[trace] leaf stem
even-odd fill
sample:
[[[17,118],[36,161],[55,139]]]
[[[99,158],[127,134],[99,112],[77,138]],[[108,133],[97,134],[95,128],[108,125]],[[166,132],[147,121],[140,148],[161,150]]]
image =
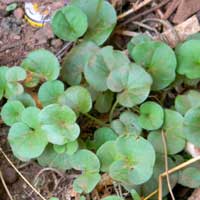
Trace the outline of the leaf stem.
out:
[[[118,102],[117,98],[113,105],[109,115],[109,122],[111,123],[113,116],[114,110],[116,109]]]
[[[88,113],[83,113],[83,115],[84,115],[90,119],[94,121],[99,125],[102,126],[107,126],[105,127],[109,126],[102,121],[93,116]]]

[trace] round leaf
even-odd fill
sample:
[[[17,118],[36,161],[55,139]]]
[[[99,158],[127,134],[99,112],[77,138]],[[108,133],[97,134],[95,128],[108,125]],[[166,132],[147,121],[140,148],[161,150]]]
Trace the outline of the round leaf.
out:
[[[200,106],[200,93],[197,91],[193,90],[189,90],[188,92],[182,95],[178,95],[175,100],[175,107],[177,111],[183,115],[185,115],[185,114],[189,109]]]
[[[124,66],[130,63],[129,59],[122,53],[113,49],[111,46],[107,46],[94,53],[91,55],[89,60],[88,65],[85,66],[84,70],[84,74],[87,81],[96,91],[106,91],[108,87],[107,84],[107,79],[110,73],[114,68],[118,68],[119,67]]]
[[[183,150],[185,146],[186,143],[184,134],[183,133],[183,117],[177,112],[172,110],[166,109],[165,112],[165,117],[163,127],[164,134],[166,135],[166,139],[167,147],[168,154],[175,154]],[[161,130],[159,131],[152,131],[148,136],[148,140],[152,143],[154,147],[157,152],[164,153],[163,145],[161,145],[162,143],[162,135]]]
[[[143,102],[148,96],[149,94],[152,82],[151,76],[141,67],[135,64],[130,64],[128,68],[126,67],[117,68],[110,73],[107,83],[109,88],[110,89],[115,92],[120,92],[117,96],[118,102],[123,106],[128,107],[132,107]]]
[[[42,85],[39,89],[38,96],[39,99],[43,106],[46,106],[50,104],[57,103],[59,102],[59,98],[64,92],[64,85],[61,81],[57,80],[52,80],[54,81],[48,81],[43,84]]]
[[[91,0],[93,1],[85,0],[72,0],[70,4],[78,7],[87,15],[88,21],[88,25],[89,25],[88,29],[84,38],[84,40],[90,41],[94,41],[97,45],[100,45],[104,43],[107,39],[111,33],[114,28],[117,21],[116,11],[115,10],[112,6],[111,4],[106,1],[98,0]]]
[[[30,129],[26,124],[20,122],[13,124],[9,131],[8,138],[8,140],[11,146],[13,152],[16,152],[16,155],[20,155],[19,160],[21,156],[22,157],[31,159],[32,158],[36,158],[41,155],[45,148],[48,143],[45,133],[40,129],[34,130]]]
[[[101,163],[101,171],[104,172],[109,172],[110,165],[120,157],[120,156],[117,151],[116,146],[116,142],[114,141],[108,141],[102,145],[97,151],[96,155],[97,155]]]
[[[76,117],[75,113],[68,107],[67,106],[63,106],[56,104],[51,104],[43,109],[40,113],[39,115],[39,119],[42,124],[42,128],[45,132],[47,135],[49,143],[50,142],[54,144],[62,145],[68,142],[76,140],[79,135],[80,131],[80,130],[79,126],[75,123]]]
[[[113,100],[114,94],[112,92],[108,91],[101,93],[97,96],[95,104],[95,108],[98,112],[103,113],[107,113],[111,108]]]
[[[23,81],[26,77],[26,72],[23,68],[15,66],[13,67],[8,69],[6,73],[6,79],[8,82],[12,82]]]
[[[193,167],[189,167],[185,169],[183,169],[180,173],[178,183],[186,187],[193,188],[198,188],[200,185],[200,170],[197,168]]]
[[[92,142],[93,146],[92,144],[93,149],[97,150],[98,148],[106,142],[109,141],[114,140],[118,137],[117,136],[113,131],[112,129],[106,127],[102,127],[102,128],[97,129],[94,134],[94,140]]]
[[[98,159],[96,155],[90,151],[86,150],[83,149],[76,152],[71,158],[71,165],[72,165],[74,169],[79,170],[86,172],[98,172],[100,168],[100,164]]]
[[[178,68],[177,72],[180,74],[185,75],[187,78],[192,79],[200,78],[200,40],[188,40],[182,44],[176,49],[176,53],[178,62]]]
[[[58,60],[55,56],[54,54],[49,51],[42,49],[38,49],[28,54],[28,55],[23,61],[21,65],[23,68],[29,71],[34,73],[35,75],[41,79],[50,80],[54,80],[58,78],[60,70],[60,66]]]
[[[23,104],[21,102],[17,101],[8,101],[3,107],[1,111],[1,115],[2,119],[4,122],[6,124],[10,126],[17,122],[19,122],[21,119],[21,113],[23,112],[24,108]]]
[[[101,176],[97,173],[86,173],[81,175],[77,178],[76,178],[73,184],[73,187],[76,192],[80,193],[85,192],[83,193],[88,193],[92,192],[92,191],[100,180],[101,178]]]
[[[39,117],[40,110],[38,108],[34,107],[29,107],[24,110],[23,111],[21,115],[21,121],[23,122],[31,128],[38,128],[40,125],[38,117]]]
[[[127,180],[129,180],[131,184],[132,183],[137,185],[146,182],[151,176],[153,171],[153,167],[155,162],[155,152],[153,147],[148,141],[141,137],[129,136],[122,136],[117,139],[116,145],[117,149],[119,152],[123,157],[123,159],[121,163],[118,161],[114,162],[111,166],[110,171],[111,175],[114,179],[119,180],[119,176],[115,176],[115,171],[112,170],[115,169],[119,171],[121,170],[127,172],[123,170],[127,169],[128,170],[127,177],[128,175]]]
[[[79,8],[75,6],[69,5],[58,10],[53,17],[52,22],[52,28],[54,33],[60,38],[67,41],[74,41],[80,37],[86,32],[88,25],[87,21],[87,17],[83,11]]]
[[[62,170],[67,170],[72,168],[70,164],[70,156],[68,154],[64,153],[59,154],[54,151],[53,147],[54,146],[49,144],[46,148],[42,155],[37,159],[40,165],[44,167],[51,167],[56,168]]]
[[[81,83],[82,78],[82,74],[84,70],[84,68],[87,64],[89,60],[90,57],[94,52],[99,50],[98,46],[94,43],[90,41],[86,42],[84,42],[76,46],[65,56],[62,68],[61,74],[63,81],[67,82],[70,85],[77,85]]]
[[[78,113],[80,112],[82,113],[86,113],[90,111],[92,107],[92,101],[91,96],[88,90],[80,86],[73,86],[69,88],[65,91],[65,92],[63,96],[63,100],[61,100],[62,102],[70,107],[75,111]]]
[[[32,96],[27,93],[23,93],[23,94],[16,96],[12,97],[11,100],[15,100],[19,101],[26,107],[32,106],[35,107],[36,105],[35,101]]]
[[[160,90],[167,87],[167,86],[175,80],[176,73],[175,72],[177,63],[175,55],[173,51],[170,47],[163,43],[159,42],[155,42],[151,41],[153,42],[145,42],[135,46],[131,52],[131,56],[135,61],[135,62],[144,66],[151,75],[153,79],[153,83],[152,88],[154,90]]]
[[[200,131],[199,127],[200,113],[200,107],[196,107],[198,108],[193,108],[191,109],[185,114],[183,126],[183,131],[187,140],[193,144],[198,147],[200,147]]]
[[[164,112],[161,106],[158,104],[154,102],[149,101],[144,103],[140,106],[140,111],[139,122],[141,127],[147,130],[155,130],[161,127],[163,123],[164,119]]]

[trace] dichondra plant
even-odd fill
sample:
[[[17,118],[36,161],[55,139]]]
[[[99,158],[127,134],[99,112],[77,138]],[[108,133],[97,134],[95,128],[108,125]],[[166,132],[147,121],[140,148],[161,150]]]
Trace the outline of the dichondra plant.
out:
[[[1,112],[1,117],[4,123],[9,126],[8,141],[15,156],[22,161],[36,160],[40,165],[53,167],[63,171],[71,168],[82,172],[74,181],[73,186],[76,192],[82,194],[82,200],[86,193],[90,193],[100,181],[102,173],[106,173],[115,182],[123,186],[135,200],[154,191],[158,186],[158,176],[165,171],[165,162],[167,158],[169,169],[188,159],[186,155],[185,146],[189,142],[200,148],[200,132],[199,128],[200,118],[200,94],[197,89],[200,78],[199,64],[200,60],[200,41],[198,37],[191,37],[184,42],[178,45],[175,51],[163,42],[153,41],[149,36],[139,35],[131,39],[128,45],[128,55],[121,51],[115,49],[111,46],[100,47],[109,37],[116,24],[116,13],[111,4],[103,0],[72,0],[69,4],[56,12],[53,16],[51,24],[56,36],[66,41],[75,43],[64,58],[61,66],[56,56],[47,50],[41,49],[30,52],[20,65],[9,68],[5,66],[0,66],[0,99],[4,102]],[[170,175],[170,182],[172,189],[178,183],[184,186],[195,188],[200,186],[199,162],[177,173]],[[166,181],[163,181],[163,197],[169,193]],[[123,200],[123,197],[113,196],[103,198],[103,200]],[[167,144],[167,153],[163,147],[163,138]]]

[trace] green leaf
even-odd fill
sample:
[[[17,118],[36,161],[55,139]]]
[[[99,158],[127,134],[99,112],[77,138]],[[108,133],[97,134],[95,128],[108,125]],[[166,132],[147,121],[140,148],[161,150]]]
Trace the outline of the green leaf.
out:
[[[5,93],[5,97],[8,99],[10,99],[14,97],[15,96],[20,95],[24,93],[24,89],[22,85],[20,83],[16,82],[8,82],[6,86]]]
[[[52,197],[48,200],[60,200],[58,199],[60,198]]]
[[[67,149],[66,152],[68,155],[73,155],[78,149],[79,145],[77,140],[75,140],[75,141],[67,143],[66,146]]]
[[[155,162],[155,152],[152,145],[146,140],[145,139],[141,137],[129,136],[123,136],[118,138],[116,143],[117,151],[122,155],[122,159],[114,162],[111,166],[110,168],[110,172],[109,172],[112,178],[119,181],[127,181],[135,185],[141,184],[149,180],[152,175],[153,171],[153,167]]]
[[[61,101],[66,105],[73,109],[75,112],[79,113],[86,113],[90,111],[92,107],[92,101],[91,96],[88,90],[81,86],[70,86],[65,92]]]
[[[21,156],[22,157],[31,159],[32,158],[36,158],[41,155],[45,148],[48,143],[47,138],[44,132],[40,129],[33,130],[29,128],[26,124],[21,122],[18,122],[14,124],[10,128],[8,136],[8,140],[11,146],[13,152],[16,152],[16,155],[20,155],[19,160]]]
[[[84,40],[88,41],[92,41],[99,45],[103,44],[107,39],[110,35],[114,28],[116,24],[117,20],[116,12],[112,5],[106,1],[102,0],[72,0],[70,5],[73,5],[78,7],[87,15],[88,21],[88,29],[85,35]]]
[[[122,200],[124,199],[118,196],[112,195],[107,197],[106,197],[101,200]]]
[[[178,183],[186,187],[193,188],[199,188],[200,184],[200,170],[197,168],[193,167],[189,167],[185,169],[184,168],[181,172],[180,170],[179,176]]]
[[[139,34],[133,37],[132,38],[129,42],[127,46],[129,54],[131,54],[132,51],[134,47],[140,44],[151,41],[151,38],[146,34]]]
[[[94,132],[94,139],[95,140],[91,141],[92,145],[92,148],[96,150],[102,145],[106,142],[108,141],[112,141],[116,139],[117,137],[117,136],[113,130],[111,128],[103,127],[98,129]]]
[[[6,86],[7,81],[6,80],[6,75],[8,68],[9,67],[1,66],[0,67],[0,99],[3,97]]]
[[[40,89],[39,87],[38,97],[43,106],[47,106],[47,105],[55,103],[59,103],[59,97],[61,97],[63,95],[64,91],[64,85],[61,81],[57,80],[52,80],[54,81],[48,81],[41,85]]]
[[[80,193],[85,192],[83,193],[88,193],[92,192],[92,191],[100,180],[101,179],[101,175],[100,177],[99,173],[86,173],[81,175],[77,178],[76,178],[73,184],[73,187],[76,192]]]
[[[75,41],[85,33],[88,27],[87,17],[83,11],[79,8],[75,6],[71,5],[68,5],[58,10],[53,17],[52,22],[52,28],[54,33],[60,38],[67,41]]]
[[[67,82],[70,85],[77,85],[81,83],[82,78],[82,74],[84,70],[84,68],[87,64],[91,55],[96,51],[99,50],[98,46],[94,43],[90,41],[86,42],[84,42],[76,46],[65,56],[64,61],[62,65],[62,69],[61,74],[63,81]]]
[[[184,134],[183,133],[183,117],[177,112],[172,110],[166,109],[165,110],[165,117],[163,127],[162,126],[165,135],[166,135],[167,150],[169,155],[178,153],[184,149],[186,143]],[[163,145],[161,145],[162,143],[162,137],[161,130],[157,130],[159,131],[152,131],[148,136],[148,140],[152,143],[154,147],[157,152],[164,153]]]
[[[141,67],[135,64],[130,64],[129,67],[124,67],[118,68],[112,71],[109,76],[108,79],[107,83],[110,90],[116,92],[120,92],[117,96],[118,101],[122,106],[127,107],[132,107],[143,102],[148,96],[149,94],[152,82],[151,76]]]
[[[119,120],[116,120],[112,121],[111,126],[114,129],[117,134],[121,135],[125,134],[125,135],[129,134],[140,135],[142,131],[142,130],[139,124],[139,120],[138,115],[135,114],[135,113],[128,111],[124,111],[126,112],[121,113]]]
[[[54,80],[58,78],[60,71],[60,66],[58,60],[54,54],[49,51],[43,49],[40,49],[33,51],[30,53],[28,55],[22,62],[21,66],[25,69],[33,73],[40,79],[50,80]]]
[[[23,81],[26,77],[26,72],[23,68],[15,66],[13,67],[8,69],[6,73],[6,79],[8,82],[12,82]]]
[[[101,94],[100,92],[96,99],[95,105],[95,109],[99,112],[102,113],[107,113],[111,108],[114,97],[114,94],[112,92],[108,91],[102,93]]]
[[[66,152],[66,144],[62,145],[60,145],[54,144],[53,147],[54,151],[59,154],[62,154]]]
[[[183,131],[187,140],[193,144],[198,147],[200,147],[200,131],[199,127],[200,113],[200,107],[190,109],[185,115],[183,125]]]
[[[185,115],[185,114],[189,109],[200,106],[200,93],[198,91],[192,90],[190,90],[188,91],[182,95],[178,95],[175,100],[175,107],[177,111],[183,115]]]
[[[84,74],[87,81],[90,85],[94,89],[97,91],[106,91],[108,88],[107,83],[107,79],[110,73],[114,68],[118,68],[122,66],[124,66],[130,63],[129,59],[121,52],[112,49],[114,48],[110,46],[105,46],[107,47],[104,47],[98,51],[94,52],[90,57],[88,64],[85,66],[84,70]]]
[[[70,157],[69,155],[65,153],[59,154],[54,151],[53,146],[54,145],[49,144],[46,148],[42,155],[37,159],[40,165],[44,167],[51,167],[56,168],[62,170],[67,170],[72,168],[70,164]]]
[[[131,193],[131,197],[135,200],[141,200],[141,198],[135,189],[132,189],[130,193]]]
[[[200,56],[200,40],[188,40],[180,45],[176,50],[177,59],[178,63],[178,67],[177,71],[178,73],[186,76],[187,78],[192,79],[200,78]]]
[[[38,118],[39,116],[40,110],[38,108],[34,107],[29,107],[24,110],[23,111],[21,115],[21,121],[27,125],[31,128],[35,129],[39,127],[40,127],[40,123]]]
[[[32,96],[27,93],[23,93],[23,94],[15,96],[14,96],[9,100],[16,100],[21,102],[25,107],[30,107],[28,106],[32,107],[31,106],[35,107],[36,105],[35,101],[32,97]]]
[[[164,112],[162,108],[159,104],[156,103],[151,101],[148,101],[144,103],[140,106],[140,111],[139,122],[141,127],[147,130],[155,130],[161,127],[164,121]]]
[[[164,43],[151,41],[153,42],[144,42],[135,46],[131,52],[131,56],[135,61],[136,63],[140,64],[146,68],[146,69],[151,75],[153,79],[153,83],[152,88],[154,90],[160,90],[167,87],[168,86],[175,80],[176,73],[175,72],[177,63],[175,55],[172,49]]]
[[[49,143],[50,142],[53,144],[63,145],[64,144],[75,140],[79,137],[80,130],[79,126],[75,123],[76,119],[76,115],[75,114],[69,107],[56,104],[52,104],[47,106],[43,109],[42,110],[39,115],[39,119],[42,124],[42,128],[45,132],[47,135]]]
[[[2,121],[3,119],[4,123],[10,126],[17,122],[19,122],[21,119],[21,114],[24,109],[24,107],[22,103],[18,101],[8,101],[2,108],[1,113]]]
[[[109,169],[112,163],[117,160],[120,156],[117,151],[116,146],[116,142],[114,141],[108,141],[102,145],[97,151],[96,155],[97,155],[100,161],[101,165],[101,171],[104,172],[109,172]]]
[[[100,167],[100,164],[98,159],[96,155],[92,152],[88,150],[84,150],[84,149],[76,152],[71,158],[71,165],[72,165],[74,169],[79,170],[90,173],[94,173],[99,171]]]
[[[17,3],[13,3],[9,4],[6,8],[6,11],[9,12],[14,11],[17,7]]]

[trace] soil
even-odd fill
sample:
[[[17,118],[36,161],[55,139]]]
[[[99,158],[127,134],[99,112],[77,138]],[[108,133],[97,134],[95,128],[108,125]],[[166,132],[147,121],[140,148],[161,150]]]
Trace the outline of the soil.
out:
[[[50,25],[47,25],[42,28],[33,27],[27,23],[23,16],[24,14],[23,6],[25,1],[21,0],[0,0],[0,65],[13,66],[20,65],[22,59],[32,50],[40,48],[44,48],[49,50],[56,54],[60,54],[60,50],[64,48],[59,59],[62,60],[62,56],[67,52],[66,43],[55,37],[52,32]],[[8,144],[7,139],[8,127],[1,125],[0,128],[0,146],[6,154],[20,171],[37,189],[47,199],[52,196],[58,197],[62,200],[74,200],[76,195],[72,188],[72,184],[73,180],[76,176],[76,172],[72,171],[66,172],[58,172],[54,170],[45,170],[34,161],[23,163],[16,159],[14,157]],[[116,29],[116,33],[121,27],[127,30],[131,30],[131,34],[139,32],[146,32],[154,37],[156,29],[160,33],[165,30],[161,24],[154,21],[148,22],[146,27],[141,23],[143,19],[150,18],[160,19],[163,14],[173,26],[174,7],[170,8],[169,4],[167,4],[162,7],[154,10],[141,17],[136,17],[145,12],[153,5],[147,5],[132,15],[138,23],[127,23],[127,20],[131,21],[129,16],[121,20]],[[40,199],[17,174],[0,153],[0,169],[2,172],[8,188],[14,200],[38,200]],[[125,50],[127,42],[130,40],[130,36],[125,35],[120,33],[121,34],[114,34],[108,42],[110,44],[121,50]],[[110,0],[116,8],[119,13],[130,9],[132,3],[137,2],[133,0]],[[179,186],[175,188],[177,199],[186,199],[191,194],[192,190]],[[102,184],[107,185],[106,189],[101,189],[101,197],[114,193],[116,193],[109,178],[105,176],[105,180]],[[8,13],[5,11],[7,4],[11,3],[18,2],[18,11]],[[5,191],[3,186],[0,180],[0,200],[9,200],[8,196]],[[46,0],[44,3],[56,3],[53,8],[55,9],[61,5],[63,5],[63,1]],[[99,193],[95,190],[92,194],[91,199],[99,199]],[[158,5],[163,1],[152,1],[154,4]],[[179,9],[179,21],[182,20]],[[191,17],[191,12],[186,14]],[[196,13],[199,9],[193,9]],[[181,5],[183,6],[183,1]],[[83,124],[84,127],[85,122]]]

